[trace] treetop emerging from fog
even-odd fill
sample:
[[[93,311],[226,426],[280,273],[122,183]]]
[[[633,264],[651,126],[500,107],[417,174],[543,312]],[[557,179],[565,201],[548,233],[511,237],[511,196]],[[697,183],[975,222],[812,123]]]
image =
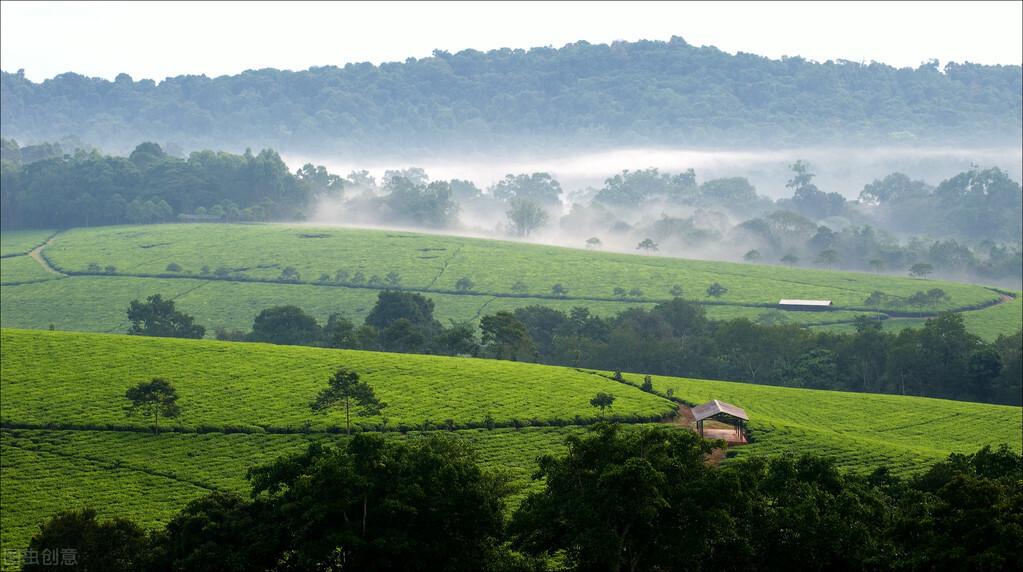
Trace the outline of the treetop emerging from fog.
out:
[[[265,69],[222,77],[178,76],[157,84],[150,80],[135,81],[125,73],[110,81],[66,73],[38,84],[6,70],[0,79],[3,136],[25,141],[51,140],[73,135],[114,148],[147,139],[175,142],[185,147],[272,145],[290,150],[379,152],[394,149],[429,152],[474,148],[574,146],[669,145],[803,145],[819,143],[1017,143],[1023,134],[1023,78],[1020,67],[931,62],[914,69],[840,61],[817,63],[797,57],[775,60],[749,54],[731,55],[712,47],[695,47],[676,37],[669,42],[647,41],[595,45],[581,42],[554,49],[435,52],[433,57],[375,66],[367,63],[294,72]]]

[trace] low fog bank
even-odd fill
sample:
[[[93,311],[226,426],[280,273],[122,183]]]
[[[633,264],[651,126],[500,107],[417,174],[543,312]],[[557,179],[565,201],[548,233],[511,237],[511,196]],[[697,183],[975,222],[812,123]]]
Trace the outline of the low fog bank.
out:
[[[306,163],[322,164],[335,173],[365,170],[378,179],[388,170],[397,170],[413,166],[422,168],[435,180],[462,179],[471,181],[481,188],[489,187],[509,173],[547,172],[556,178],[567,192],[578,191],[590,187],[600,187],[607,178],[627,169],[633,170],[653,167],[662,171],[677,172],[692,168],[705,179],[725,177],[745,177],[755,186],[759,194],[776,199],[790,195],[791,191],[785,188],[789,165],[797,160],[804,160],[815,166],[817,178],[815,183],[823,190],[837,192],[848,198],[856,198],[866,183],[894,172],[900,172],[933,185],[975,165],[1000,168],[1017,181],[1023,179],[1023,147],[998,147],[986,148],[893,146],[865,148],[824,148],[818,147],[770,150],[733,150],[646,148],[573,153],[565,152],[542,156],[530,155],[527,151],[517,155],[465,155],[409,156],[356,160],[332,156],[309,156],[282,152],[283,159],[294,169]]]
[[[415,168],[383,161],[361,165],[325,162],[329,172],[346,173],[341,190],[318,196],[306,219],[313,223],[423,231],[647,255],[841,269],[905,275],[914,266],[915,274],[1017,289],[1023,287],[1020,174],[1023,156],[1020,149],[971,150],[951,149],[892,149],[862,150],[701,151],[629,150],[528,161],[516,159],[420,161]],[[291,156],[292,168],[301,161]]]

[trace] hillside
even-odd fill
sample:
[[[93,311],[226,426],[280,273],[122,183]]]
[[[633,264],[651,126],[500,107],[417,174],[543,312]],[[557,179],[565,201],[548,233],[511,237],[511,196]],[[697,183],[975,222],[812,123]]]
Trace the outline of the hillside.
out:
[[[480,427],[455,431],[476,444],[486,465],[508,471],[517,485],[528,490],[533,458],[544,451],[561,451],[564,437],[599,416],[587,401],[598,391],[609,391],[617,397],[612,414],[627,422],[647,422],[671,414],[676,404],[635,387],[643,377],[626,373],[625,384],[608,379],[603,372],[496,361],[232,343],[4,329],[0,334],[0,388],[4,397],[0,411],[0,495],[4,510],[0,519],[0,537],[5,546],[23,546],[39,520],[60,508],[90,504],[106,515],[126,515],[148,525],[160,524],[189,500],[212,490],[245,491],[244,468],[302,448],[311,442],[344,439],[338,433],[342,418],[337,411],[321,417],[306,407],[332,368],[343,364],[359,371],[388,405],[381,417],[357,417],[355,422],[367,430],[385,429],[393,439],[406,438],[398,429]],[[655,376],[653,389],[692,403],[718,398],[740,405],[749,413],[754,443],[734,450],[741,456],[812,450],[835,460],[846,470],[869,471],[886,462],[895,474],[909,474],[953,451],[970,452],[985,444],[1006,443],[1019,451],[1023,418],[1020,408],[908,397],[802,390]],[[123,415],[123,393],[130,385],[162,374],[178,387],[182,416],[163,425],[171,430],[156,436],[145,431],[145,422]],[[497,428],[485,429],[488,414]]]
[[[1019,143],[1022,102],[1020,67],[950,63],[940,70],[934,65],[897,69],[882,64],[841,61],[818,63],[795,57],[774,60],[746,53],[731,55],[712,47],[695,47],[676,37],[669,42],[645,41],[596,45],[580,42],[553,49],[435,52],[435,56],[376,66],[367,63],[320,67],[296,72],[262,68],[232,76],[178,76],[157,83],[120,74],[114,82],[67,73],[37,84],[10,69],[0,74],[0,102],[3,136],[36,141],[75,135],[86,141],[124,148],[141,140],[175,141],[189,148],[213,144],[235,148],[272,145],[293,152],[344,150],[363,154],[394,150],[435,152],[455,149],[510,148],[527,139],[531,147],[672,144],[745,146],[879,141]]]
[[[933,315],[939,311],[960,310],[968,316],[971,327],[988,339],[1020,329],[1018,304],[1003,303],[1003,295],[978,285],[873,274],[678,259],[665,257],[580,250],[515,242],[392,231],[318,227],[292,224],[177,224],[83,228],[58,233],[41,252],[46,261],[69,278],[35,267],[27,256],[6,257],[0,267],[2,326],[113,332],[126,330],[125,308],[131,300],[160,292],[212,332],[215,327],[247,329],[258,312],[272,305],[296,304],[323,321],[333,311],[358,321],[366,316],[381,289],[396,287],[423,293],[435,301],[439,320],[477,320],[481,315],[539,303],[564,310],[583,305],[599,315],[611,315],[629,307],[650,305],[680,295],[704,304],[709,318],[722,319],[745,317],[756,320],[784,298],[832,299],[836,308],[826,312],[784,311],[783,320],[810,325],[850,324],[856,316],[879,311],[899,317]],[[912,305],[905,300],[913,294],[935,288],[944,289],[947,299],[926,306]],[[0,234],[6,251],[24,251],[35,238],[13,233],[9,247],[7,232]],[[877,289],[890,299],[878,309],[864,302]],[[729,290],[719,297],[708,296],[707,288],[717,282]],[[551,292],[557,283],[566,290],[559,296]],[[893,325],[919,325],[912,321],[893,320]],[[615,289],[639,294],[616,294]]]

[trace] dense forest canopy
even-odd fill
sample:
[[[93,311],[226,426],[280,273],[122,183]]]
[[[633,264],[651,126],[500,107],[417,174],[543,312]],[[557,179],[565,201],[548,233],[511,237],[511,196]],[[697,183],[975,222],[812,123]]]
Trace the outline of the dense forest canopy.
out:
[[[528,141],[531,148],[553,145],[578,147],[637,145],[737,145],[893,142],[1017,144],[1023,132],[1023,75],[1020,67],[951,63],[939,69],[936,60],[914,69],[843,61],[813,62],[797,57],[776,60],[745,53],[732,55],[711,47],[694,47],[677,37],[669,41],[617,42],[609,45],[580,42],[552,49],[435,52],[433,57],[393,63],[318,67],[303,71],[251,70],[231,77],[177,76],[158,83],[121,74],[113,82],[69,72],[36,84],[19,71],[5,70],[0,78],[3,136],[31,142],[74,135],[124,152],[140,139],[179,143],[183,148],[269,146],[295,151],[353,151],[377,153],[394,149],[430,151],[500,147]]]

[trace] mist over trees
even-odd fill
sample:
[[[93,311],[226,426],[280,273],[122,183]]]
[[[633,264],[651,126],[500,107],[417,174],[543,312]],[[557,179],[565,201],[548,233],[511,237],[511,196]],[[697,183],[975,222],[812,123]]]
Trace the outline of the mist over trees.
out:
[[[70,134],[127,151],[138,139],[173,141],[186,148],[272,146],[293,151],[347,151],[377,153],[395,148],[428,151],[528,146],[715,145],[750,146],[788,144],[898,142],[1017,144],[1022,134],[1023,84],[1020,67],[928,62],[914,69],[844,61],[812,62],[796,56],[774,60],[746,53],[731,55],[712,47],[694,47],[677,36],[669,41],[616,42],[610,45],[577,42],[560,48],[469,50],[394,63],[315,67],[305,71],[253,70],[229,77],[179,76],[157,82],[121,74],[113,81],[66,73],[40,83],[29,81],[21,71],[5,70],[0,77],[2,135],[30,141],[55,140]]]
[[[864,184],[857,200],[816,185],[813,165],[801,160],[790,165],[790,197],[773,200],[759,194],[747,178],[734,176],[700,180],[693,168],[675,174],[652,168],[624,171],[607,178],[600,188],[565,190],[550,172],[509,174],[484,190],[468,179],[434,180],[421,167],[386,171],[380,182],[366,171],[352,171],[345,177],[309,163],[292,172],[273,149],[239,155],[204,150],[179,159],[151,141],[139,145],[125,158],[80,148],[60,155],[60,144],[25,147],[5,138],[0,169],[0,223],[4,229],[42,228],[171,222],[312,221],[472,232],[487,235],[528,237],[569,246],[636,251],[690,257],[915,275],[910,269],[927,267],[936,277],[986,280],[1017,288],[1023,280],[1023,189],[1001,169],[975,166],[934,185],[895,172]]]

